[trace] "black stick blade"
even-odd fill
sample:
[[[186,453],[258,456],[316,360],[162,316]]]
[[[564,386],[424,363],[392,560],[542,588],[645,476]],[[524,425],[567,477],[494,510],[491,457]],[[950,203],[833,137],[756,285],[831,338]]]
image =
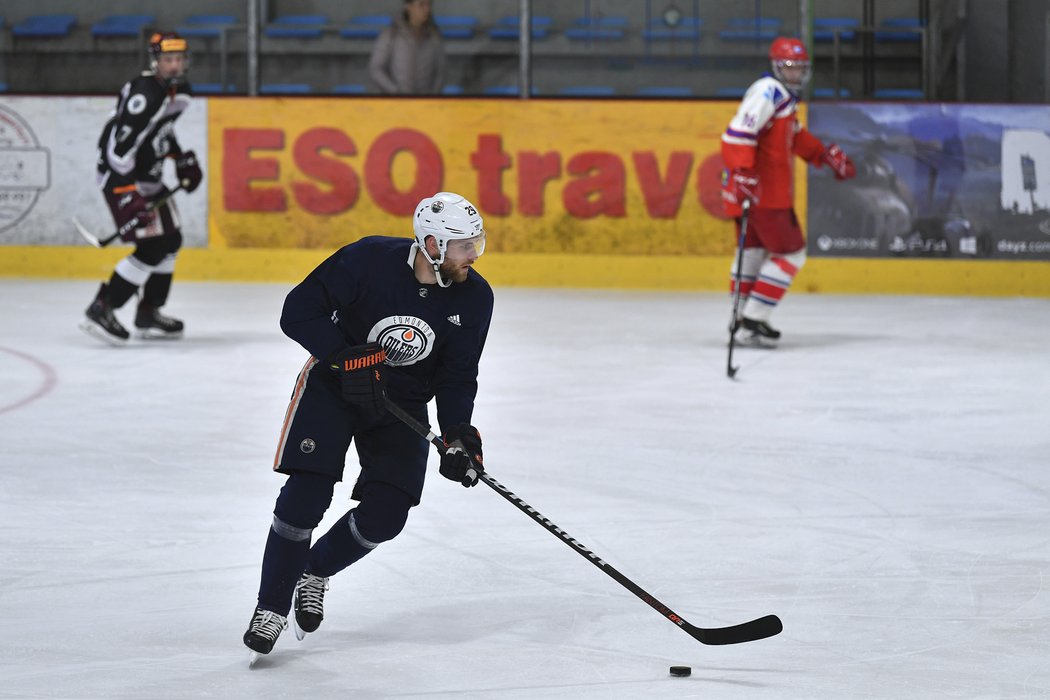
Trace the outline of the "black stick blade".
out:
[[[703,644],[712,645],[725,645],[742,643],[760,640],[777,635],[783,630],[782,621],[775,615],[767,615],[767,616],[733,626],[718,628],[699,628],[686,623],[685,628],[688,633]]]

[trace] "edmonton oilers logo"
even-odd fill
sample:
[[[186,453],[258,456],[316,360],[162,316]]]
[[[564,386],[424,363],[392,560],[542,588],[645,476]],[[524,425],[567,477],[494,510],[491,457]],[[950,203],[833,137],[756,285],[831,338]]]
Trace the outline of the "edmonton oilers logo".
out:
[[[432,328],[423,320],[413,316],[391,316],[383,319],[374,325],[368,336],[369,342],[377,342],[387,352],[386,364],[393,366],[404,366],[413,364],[427,357],[433,350],[435,334]]]
[[[307,438],[301,441],[300,448],[302,452],[308,454],[313,452],[316,448],[316,444],[314,440],[309,438]]]

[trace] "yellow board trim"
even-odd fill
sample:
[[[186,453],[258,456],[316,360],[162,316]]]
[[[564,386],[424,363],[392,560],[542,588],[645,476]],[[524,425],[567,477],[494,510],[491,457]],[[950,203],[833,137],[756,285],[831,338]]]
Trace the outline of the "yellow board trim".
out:
[[[792,292],[1050,297],[1050,263],[1009,261],[847,259],[816,258],[808,260],[792,287]],[[619,256],[552,254],[510,254],[486,253],[476,267],[495,286],[630,289],[634,290],[719,291],[728,290],[730,260],[726,257],[662,256]],[[211,249],[187,248],[179,252],[177,276],[180,281],[212,281],[297,283],[333,251],[321,249]],[[72,279],[107,279],[116,263],[131,252],[128,247],[101,249],[81,247],[0,246],[0,276]]]

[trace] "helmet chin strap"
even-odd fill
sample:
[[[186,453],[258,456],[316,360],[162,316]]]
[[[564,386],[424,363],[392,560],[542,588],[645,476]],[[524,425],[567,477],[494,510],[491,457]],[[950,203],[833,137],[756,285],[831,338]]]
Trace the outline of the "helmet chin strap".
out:
[[[447,288],[452,284],[452,280],[446,280],[441,273],[440,268],[441,263],[443,260],[435,261],[424,247],[419,246],[417,242],[412,245],[421,252],[432,267],[435,274],[436,280],[438,285],[443,288]]]

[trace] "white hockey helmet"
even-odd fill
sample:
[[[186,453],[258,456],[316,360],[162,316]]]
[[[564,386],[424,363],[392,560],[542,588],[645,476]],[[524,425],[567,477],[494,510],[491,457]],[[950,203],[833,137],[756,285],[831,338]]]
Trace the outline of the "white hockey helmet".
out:
[[[431,197],[425,198],[417,205],[413,222],[414,234],[417,248],[421,251],[438,275],[439,285],[446,286],[439,271],[440,265],[444,262],[449,243],[454,241],[473,246],[476,257],[484,253],[486,236],[481,215],[469,201],[460,195],[448,192],[440,192]],[[426,237],[434,236],[438,249],[438,258],[432,258],[426,247]]]

